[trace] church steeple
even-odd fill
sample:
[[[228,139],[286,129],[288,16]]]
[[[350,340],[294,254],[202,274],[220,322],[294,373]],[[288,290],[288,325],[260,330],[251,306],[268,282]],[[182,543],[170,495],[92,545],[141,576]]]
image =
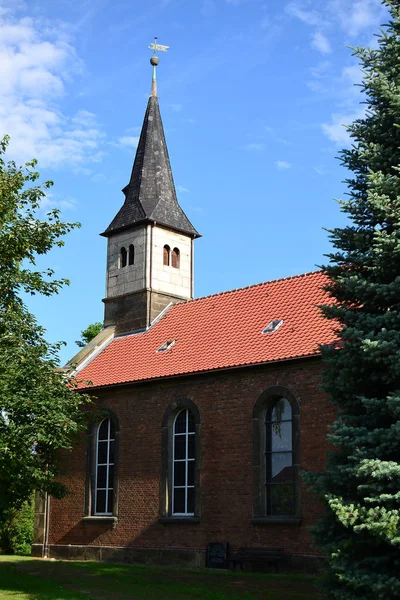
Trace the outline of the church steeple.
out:
[[[144,222],[155,222],[198,238],[200,236],[188,219],[178,203],[160,112],[157,94],[156,69],[159,59],[155,54],[151,59],[153,70],[151,93],[149,98],[129,184],[122,190],[125,195],[125,202],[106,230],[102,235],[107,236],[116,231]]]
[[[125,202],[102,235],[108,238],[107,291],[105,301],[105,325],[116,325],[117,331],[124,332],[145,329],[168,304],[193,298],[193,242],[199,235],[178,203],[159,107],[157,93],[156,70],[159,60],[155,52],[150,61],[153,67],[152,86],[129,183],[123,190]],[[159,45],[155,42],[151,47],[155,50],[167,48]]]

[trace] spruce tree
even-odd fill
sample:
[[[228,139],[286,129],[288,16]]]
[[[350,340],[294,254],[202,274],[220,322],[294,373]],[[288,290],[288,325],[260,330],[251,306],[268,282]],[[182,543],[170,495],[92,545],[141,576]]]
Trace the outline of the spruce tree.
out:
[[[361,63],[363,76],[362,91],[365,97],[366,111],[364,117],[356,120],[348,128],[352,144],[340,153],[341,162],[351,173],[346,180],[349,199],[340,202],[341,210],[349,217],[345,227],[329,230],[333,249],[324,268],[329,278],[328,288],[333,305],[323,307],[324,316],[338,323],[338,342],[335,347],[321,348],[325,364],[324,387],[338,408],[338,417],[331,430],[330,439],[333,445],[325,473],[307,477],[326,503],[326,514],[314,530],[316,542],[328,559],[327,585],[330,597],[346,600],[360,599],[387,600],[400,599],[400,0],[382,0],[389,10],[390,20],[380,32],[377,49],[356,47],[354,53]]]

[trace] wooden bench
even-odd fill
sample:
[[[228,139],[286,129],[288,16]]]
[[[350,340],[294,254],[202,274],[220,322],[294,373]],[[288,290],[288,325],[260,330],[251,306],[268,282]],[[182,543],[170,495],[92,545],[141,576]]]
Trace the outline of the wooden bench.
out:
[[[243,564],[247,562],[251,563],[255,562],[274,565],[277,573],[279,563],[285,556],[283,548],[271,547],[249,547],[245,548],[243,547],[229,557],[232,565],[232,568],[235,572],[238,563],[240,567],[243,571]]]

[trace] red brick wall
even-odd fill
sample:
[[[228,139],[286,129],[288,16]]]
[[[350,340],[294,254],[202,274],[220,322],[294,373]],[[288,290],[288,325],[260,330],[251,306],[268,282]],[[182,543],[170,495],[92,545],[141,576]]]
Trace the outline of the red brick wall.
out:
[[[252,411],[258,396],[269,387],[277,385],[288,387],[297,397],[300,409],[300,464],[302,469],[323,470],[327,448],[326,435],[328,426],[334,419],[334,410],[320,390],[321,363],[317,360],[302,360],[295,363],[241,370],[113,389],[98,392],[99,406],[110,408],[118,415],[120,426],[118,525],[83,522],[85,500],[86,440],[68,456],[66,481],[72,493],[61,501],[51,500],[50,544],[87,544],[91,545],[202,549],[211,541],[228,541],[233,547],[258,545],[281,546],[291,553],[311,554],[309,527],[319,515],[320,509],[317,500],[301,485],[301,525],[252,525]],[[161,463],[161,424],[166,408],[178,398],[190,398],[197,404],[201,417],[201,516],[199,524],[163,524],[158,523]]]

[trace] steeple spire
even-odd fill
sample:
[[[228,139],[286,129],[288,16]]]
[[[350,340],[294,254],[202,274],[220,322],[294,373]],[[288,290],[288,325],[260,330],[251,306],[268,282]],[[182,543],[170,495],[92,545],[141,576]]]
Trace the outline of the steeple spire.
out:
[[[109,236],[116,231],[133,227],[143,223],[155,223],[189,235],[193,237],[199,237],[198,233],[188,219],[178,203],[158,102],[156,78],[156,68],[160,61],[155,51],[166,51],[168,47],[157,44],[157,37],[149,47],[155,52],[149,61],[153,67],[152,86],[129,184],[122,190],[125,195],[125,202],[107,229],[102,235]]]

